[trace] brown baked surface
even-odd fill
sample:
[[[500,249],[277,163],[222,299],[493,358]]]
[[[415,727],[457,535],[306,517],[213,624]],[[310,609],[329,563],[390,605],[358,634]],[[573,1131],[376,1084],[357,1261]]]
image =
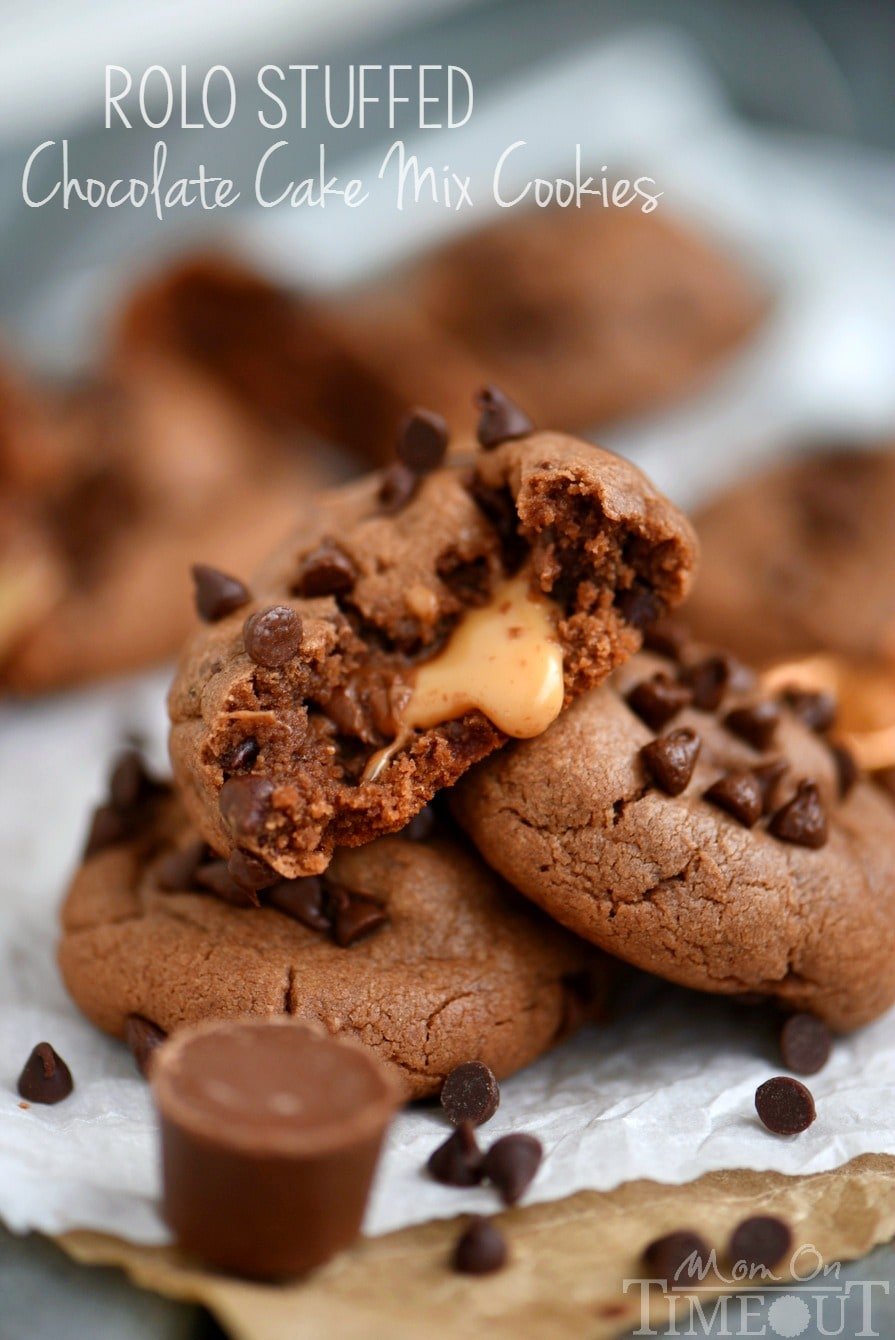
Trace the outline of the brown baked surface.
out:
[[[808,729],[784,704],[773,745],[758,751],[722,724],[728,710],[761,699],[757,689],[730,692],[713,712],[684,707],[657,733],[625,701],[630,690],[659,671],[674,676],[678,668],[664,657],[642,652],[616,673],[608,684],[582,698],[540,738],[510,746],[467,777],[454,794],[455,812],[489,864],[558,920],[621,958],[686,986],[723,993],[761,992],[821,1016],[837,1029],[853,1028],[879,1015],[895,999],[895,811],[881,790],[861,779],[840,799],[836,761],[827,738]],[[702,795],[729,768],[749,768],[778,757],[789,764],[772,797],[773,811],[787,803],[802,778],[816,781],[829,830],[827,843],[817,850],[778,839],[765,816],[750,830]],[[701,751],[689,784],[680,796],[665,795],[646,774],[639,750],[660,734],[690,726],[701,739]]]
[[[378,780],[361,780],[370,757],[397,735],[394,700],[415,665],[436,653],[464,611],[482,604],[512,565],[528,561],[535,585],[557,599],[567,702],[600,681],[641,644],[640,624],[684,598],[696,558],[690,524],[634,467],[617,456],[558,434],[537,433],[427,474],[411,500],[398,511],[384,511],[378,500],[382,477],[372,476],[318,498],[292,539],[256,578],[251,602],[219,622],[201,627],[188,644],[170,696],[171,751],[177,783],[194,824],[217,851],[227,855],[237,843],[288,877],[324,870],[334,846],[360,844],[401,827],[438,791],[504,742],[504,736],[479,711],[411,735]],[[301,642],[296,655],[275,670],[254,663],[245,650],[243,625],[252,613],[279,604],[301,617]],[[307,557],[323,545],[335,545],[354,571],[350,590],[335,596],[298,596]],[[235,826],[220,811],[222,788],[236,776],[255,779],[242,790],[258,796]],[[251,762],[234,766],[249,748]]]
[[[163,795],[149,803],[136,836],[87,858],[73,879],[62,911],[63,933],[58,956],[64,980],[79,1007],[96,1026],[120,1038],[128,1015],[139,1014],[167,1032],[205,1018],[288,1013],[352,1035],[398,1071],[409,1098],[434,1093],[453,1066],[470,1059],[482,1059],[502,1078],[532,1061],[571,1025],[599,1012],[609,970],[594,949],[556,926],[511,891],[450,831],[419,841],[393,836],[362,849],[338,852],[327,878],[344,890],[375,900],[388,917],[387,923],[345,948],[272,907],[234,907],[204,891],[163,891],[159,869],[174,849],[187,849],[196,838],[177,799]],[[581,999],[582,972],[587,976],[587,1012],[573,1008]]]

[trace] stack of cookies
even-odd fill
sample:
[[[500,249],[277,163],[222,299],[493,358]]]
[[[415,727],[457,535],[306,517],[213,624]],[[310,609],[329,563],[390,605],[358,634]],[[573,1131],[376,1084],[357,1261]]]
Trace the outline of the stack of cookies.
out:
[[[506,1077],[603,1010],[617,959],[706,992],[768,996],[844,1030],[877,1016],[895,997],[895,810],[837,741],[824,695],[767,688],[741,661],[695,642],[667,617],[687,597],[696,568],[697,544],[689,521],[629,462],[562,433],[538,431],[515,402],[492,386],[479,393],[476,440],[452,440],[440,415],[419,409],[405,418],[392,465],[309,500],[294,532],[253,575],[195,567],[197,621],[169,696],[174,787],[152,780],[133,755],[119,761],[64,907],[60,967],[75,1001],[100,1029],[129,1039],[142,1056],[167,1033],[205,1018],[288,1014],[357,1038],[393,1070],[409,1099],[437,1093],[456,1065],[475,1060]]]

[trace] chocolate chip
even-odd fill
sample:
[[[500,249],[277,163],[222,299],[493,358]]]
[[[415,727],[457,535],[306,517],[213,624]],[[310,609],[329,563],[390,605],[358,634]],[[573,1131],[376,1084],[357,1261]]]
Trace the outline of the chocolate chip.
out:
[[[357,579],[357,570],[353,562],[345,552],[331,540],[326,539],[302,560],[294,590],[304,598],[344,595],[351,591]]]
[[[481,1162],[482,1156],[477,1144],[473,1128],[469,1122],[464,1121],[431,1155],[427,1163],[427,1169],[434,1180],[455,1187],[469,1187],[479,1184],[482,1180]]]
[[[156,789],[155,783],[147,772],[140,754],[135,750],[127,750],[117,758],[111,772],[109,782],[109,800],[113,807],[120,812],[124,813],[135,808]]]
[[[626,623],[637,629],[642,629],[656,621],[664,609],[664,605],[661,599],[656,593],[641,585],[635,584],[631,589],[618,593],[615,603]]]
[[[602,985],[594,971],[586,969],[580,971],[564,974],[561,980],[562,992],[562,1013],[555,1037],[556,1041],[564,1040],[586,1024],[594,1022],[598,1015],[604,996]]]
[[[397,442],[397,454],[400,461],[416,474],[425,474],[438,468],[443,461],[448,445],[449,435],[445,420],[438,414],[424,409],[416,408],[407,415],[400,425]]]
[[[186,892],[194,887],[197,870],[206,860],[207,850],[204,840],[198,839],[193,841],[185,848],[172,850],[160,859],[155,869],[155,882],[160,889],[167,892]]]
[[[761,785],[754,772],[747,770],[734,770],[727,773],[712,785],[704,794],[704,798],[710,803],[724,810],[745,827],[751,828],[761,816],[763,811],[763,794]]]
[[[850,750],[842,744],[834,743],[830,745],[836,770],[839,794],[842,799],[847,797],[856,783],[860,774],[858,765]]]
[[[681,728],[655,740],[642,747],[640,754],[647,771],[654,782],[669,795],[676,796],[682,793],[691,780],[702,742],[696,732],[689,728]]]
[[[255,856],[236,848],[231,854],[227,863],[228,872],[237,885],[249,891],[255,891],[264,889],[278,882],[281,877],[267,863]]]
[[[381,928],[388,920],[388,915],[376,901],[368,897],[336,887],[329,889],[329,913],[333,923],[333,938],[340,947],[347,948]]]
[[[516,1204],[534,1179],[543,1157],[542,1144],[534,1137],[523,1132],[499,1138],[489,1149],[482,1160],[482,1173],[497,1189],[506,1205]]]
[[[831,1049],[831,1035],[825,1023],[810,1013],[801,1012],[791,1015],[783,1024],[780,1035],[780,1047],[783,1063],[789,1069],[803,1075],[812,1075],[821,1070],[828,1060]]]
[[[665,672],[659,672],[648,679],[640,682],[627,694],[627,701],[632,710],[654,730],[659,730],[666,724],[684,707],[690,703],[692,696],[690,689],[674,681]]]
[[[534,425],[525,413],[501,391],[492,384],[481,389],[474,398],[474,403],[480,414],[477,430],[477,438],[482,448],[491,449],[506,441],[528,436],[534,431]]]
[[[130,1014],[125,1021],[125,1041],[132,1054],[141,1075],[148,1077],[152,1057],[156,1049],[167,1037],[167,1033],[145,1017],[137,1014]]]
[[[756,1111],[762,1123],[774,1134],[790,1135],[802,1132],[812,1124],[816,1115],[814,1100],[809,1090],[801,1082],[786,1076],[775,1076],[758,1087],[755,1096]]]
[[[760,751],[766,751],[772,746],[780,718],[779,708],[772,701],[764,700],[755,704],[736,708],[727,713],[723,720],[726,728]]]
[[[194,879],[197,885],[229,905],[239,907],[257,907],[259,903],[257,892],[245,888],[233,879],[224,860],[215,860],[199,865]]]
[[[264,903],[312,930],[326,932],[331,931],[332,923],[326,907],[326,900],[323,882],[319,877],[310,876],[291,880],[282,880],[265,891]]]
[[[400,836],[411,841],[424,841],[431,837],[436,824],[435,810],[430,806],[426,806],[418,812],[400,832]]]
[[[302,620],[296,611],[287,606],[279,605],[255,612],[246,619],[243,630],[243,636],[246,653],[256,665],[272,669],[281,667],[294,658],[300,649],[302,640]]]
[[[17,1087],[19,1095],[28,1102],[49,1105],[55,1104],[70,1096],[74,1086],[70,1070],[64,1061],[48,1042],[42,1042],[34,1047],[19,1077]]]
[[[783,1261],[792,1247],[792,1233],[788,1225],[778,1218],[771,1216],[753,1216],[740,1223],[731,1236],[728,1253],[731,1262],[745,1267],[750,1273],[759,1270],[771,1271]]]
[[[686,1229],[678,1229],[652,1241],[643,1251],[643,1262],[651,1278],[663,1281],[667,1285],[677,1282],[702,1279],[704,1269],[710,1258],[710,1250],[704,1239],[694,1231]]]
[[[384,470],[378,492],[378,499],[381,510],[389,514],[399,512],[413,497],[418,487],[419,477],[404,464],[399,462]]]
[[[250,775],[230,778],[224,783],[219,794],[219,806],[222,818],[237,838],[256,838],[263,832],[269,813],[269,803],[275,788],[270,779],[262,776]]]
[[[497,1110],[500,1100],[500,1089],[495,1075],[487,1065],[479,1061],[469,1061],[456,1066],[446,1077],[441,1092],[441,1104],[450,1122],[455,1126],[467,1121],[476,1126],[482,1125],[491,1119]]]
[[[491,1221],[482,1216],[474,1216],[456,1243],[452,1257],[452,1268],[460,1273],[477,1275],[496,1272],[506,1264],[508,1253],[504,1237]]]
[[[646,649],[657,653],[679,663],[691,642],[689,635],[683,626],[671,619],[660,619],[645,629],[643,643]]]
[[[195,603],[200,618],[206,622],[217,622],[249,602],[251,598],[250,593],[243,583],[236,578],[207,565],[195,564],[191,570],[195,586]]]
[[[835,695],[828,691],[812,691],[791,687],[784,690],[781,696],[792,712],[810,729],[818,733],[824,733],[832,727],[835,721],[837,710],[837,701]]]
[[[817,850],[825,845],[828,835],[827,820],[817,785],[808,779],[799,783],[795,797],[773,814],[769,824],[769,831],[779,840]]]
[[[753,679],[747,670],[730,655],[721,654],[709,657],[681,671],[681,681],[691,688],[694,706],[704,711],[713,712],[719,707],[726,693],[730,690],[749,687]]]
[[[762,813],[766,815],[773,809],[776,790],[779,783],[789,769],[789,763],[781,758],[754,765],[751,770],[758,782],[762,792]]]
[[[123,815],[109,803],[96,807],[93,813],[83,852],[83,859],[88,859],[103,850],[124,841],[130,836],[131,826]]]
[[[229,773],[235,773],[249,770],[257,760],[260,752],[259,742],[253,737],[246,737],[240,741],[227,753],[220,759],[222,771]]]

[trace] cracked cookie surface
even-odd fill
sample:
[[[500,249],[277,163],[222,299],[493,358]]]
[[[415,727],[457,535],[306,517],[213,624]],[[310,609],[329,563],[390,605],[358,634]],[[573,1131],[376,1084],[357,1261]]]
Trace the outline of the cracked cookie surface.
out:
[[[640,645],[642,624],[685,597],[695,561],[693,533],[683,516],[628,461],[560,434],[534,432],[413,478],[403,466],[319,497],[292,539],[255,579],[241,606],[200,630],[188,646],[170,696],[172,761],[184,804],[203,837],[224,856],[239,848],[288,878],[321,872],[335,847],[358,845],[400,828],[440,790],[505,742],[507,737],[477,708],[448,714],[431,724],[404,727],[419,668],[434,664],[465,617],[498,606],[503,582],[524,580],[527,596],[550,605],[551,637],[561,649],[564,705],[603,679]],[[470,682],[485,671],[478,661],[465,671]]]
[[[879,1015],[895,999],[895,812],[880,790],[856,775],[826,734],[826,705],[808,695],[771,701],[730,658],[686,650],[677,658],[643,651],[614,675],[608,684],[582,698],[540,738],[512,745],[464,779],[453,796],[454,812],[491,866],[566,926],[639,967],[687,986],[722,993],[762,993],[816,1014],[838,1029],[855,1027]]]
[[[339,852],[325,879],[284,883],[260,894],[261,906],[234,906],[200,886],[224,865],[198,843],[177,799],[163,792],[153,797],[123,840],[109,842],[87,858],[74,878],[65,902],[59,958],[64,980],[80,1009],[103,1031],[124,1037],[129,1016],[138,1016],[166,1032],[208,1018],[287,1013],[354,1036],[399,1073],[409,1099],[435,1093],[453,1066],[471,1059],[483,1060],[501,1078],[528,1064],[585,1017],[598,1017],[609,972],[600,953],[556,926],[502,883],[449,828],[441,827],[421,839],[393,835],[363,849]],[[348,944],[339,944],[322,905],[335,917],[349,908]]]

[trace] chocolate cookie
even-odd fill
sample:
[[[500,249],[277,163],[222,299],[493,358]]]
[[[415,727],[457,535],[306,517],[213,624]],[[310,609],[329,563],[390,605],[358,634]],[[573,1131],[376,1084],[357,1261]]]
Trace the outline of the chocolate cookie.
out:
[[[860,662],[895,656],[895,551],[889,531],[895,507],[895,449],[864,450],[826,449],[760,472],[733,487],[700,511],[695,519],[705,559],[685,616],[698,635],[723,643],[751,661],[761,665],[829,651]]]
[[[433,795],[511,737],[536,735],[579,693],[596,684],[640,645],[642,625],[686,594],[695,557],[690,526],[632,465],[611,454],[558,434],[534,433],[517,410],[492,390],[483,398],[482,437],[490,445],[465,461],[438,466],[447,446],[444,432],[411,420],[401,449],[406,462],[317,499],[299,526],[298,534],[251,584],[251,596],[234,612],[206,624],[190,642],[170,696],[172,760],[185,805],[203,836],[220,852],[247,851],[286,877],[319,873],[337,845],[357,845],[402,827]],[[433,469],[422,475],[418,454],[428,451]]]
[[[121,1038],[134,1015],[166,1032],[208,1018],[289,1013],[356,1037],[399,1072],[408,1098],[433,1094],[456,1064],[478,1058],[502,1078],[534,1060],[574,1023],[599,1013],[608,973],[598,953],[554,925],[493,876],[459,840],[444,829],[414,840],[422,825],[359,850],[338,852],[324,880],[285,881],[256,895],[234,881],[224,864],[197,839],[175,797],[156,789],[128,811],[126,825],[97,836],[65,899],[59,960],[65,981],[79,1008],[101,1029]]]
[[[30,386],[20,377],[11,396],[0,386],[0,685],[22,692],[35,692],[130,669],[173,655],[190,628],[192,611],[189,564],[198,560],[238,569],[257,564],[269,543],[269,526],[286,529],[293,521],[301,495],[341,476],[323,448],[273,433],[209,382],[171,356],[118,368],[112,379],[95,380],[76,387]]]
[[[829,718],[818,702],[811,730],[809,706],[768,698],[730,658],[684,650],[679,659],[646,651],[631,659],[608,684],[582,698],[540,738],[512,746],[465,778],[455,794],[455,812],[491,866],[564,924],[628,961],[686,986],[722,993],[763,993],[821,1017],[836,1029],[850,1029],[877,1016],[895,999],[895,812],[879,790],[858,777],[824,732]],[[669,652],[678,644],[668,634],[661,641]]]

